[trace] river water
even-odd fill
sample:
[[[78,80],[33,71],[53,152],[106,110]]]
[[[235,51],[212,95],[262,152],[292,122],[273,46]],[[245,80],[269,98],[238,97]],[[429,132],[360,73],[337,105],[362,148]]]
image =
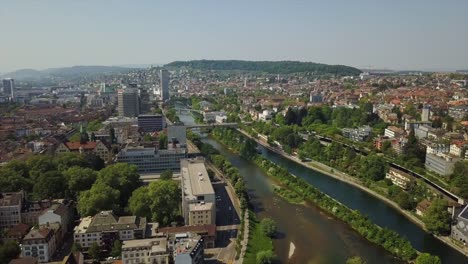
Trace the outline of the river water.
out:
[[[274,240],[275,251],[282,263],[344,263],[349,256],[359,255],[370,264],[375,263],[383,264],[390,263],[400,263],[384,250],[364,239],[345,224],[325,214],[312,205],[293,205],[288,203],[274,194],[272,179],[268,177],[253,163],[243,159],[209,137],[204,137],[203,141],[212,145],[230,160],[233,165],[237,167],[244,178],[256,212],[261,217],[270,217],[277,222],[279,233],[278,238]],[[367,215],[376,223],[389,228],[408,238],[416,249],[440,256],[443,263],[458,264],[468,263],[468,259],[461,254],[426,233],[403,216],[396,210],[374,197],[359,189],[318,172],[301,166],[270,151],[263,149],[263,155],[275,163],[285,167],[292,173],[304,179],[311,184],[342,203]],[[180,114],[180,119],[186,124],[193,124],[193,118],[187,114]],[[295,244],[295,251],[291,259],[287,258],[291,242]]]

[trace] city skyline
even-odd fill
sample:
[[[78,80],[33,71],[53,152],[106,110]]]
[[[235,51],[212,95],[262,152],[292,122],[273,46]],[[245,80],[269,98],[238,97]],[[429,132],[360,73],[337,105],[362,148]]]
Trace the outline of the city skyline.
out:
[[[468,1],[453,0],[445,2],[433,1],[393,1],[389,3],[377,3],[365,0],[358,3],[349,3],[345,1],[313,1],[306,3],[274,1],[219,3],[213,1],[193,2],[181,2],[140,1],[137,5],[124,1],[109,2],[105,1],[95,2],[88,1],[72,2],[53,1],[39,2],[31,1],[3,3],[0,9],[0,24],[4,33],[9,36],[10,41],[3,41],[0,47],[3,59],[0,63],[0,72],[5,73],[20,69],[41,69],[82,65],[117,65],[167,63],[178,60],[213,59],[264,60],[270,61],[287,60],[307,61],[329,64],[340,64],[363,68],[381,68],[399,70],[468,70],[468,17],[464,12],[468,7]]]

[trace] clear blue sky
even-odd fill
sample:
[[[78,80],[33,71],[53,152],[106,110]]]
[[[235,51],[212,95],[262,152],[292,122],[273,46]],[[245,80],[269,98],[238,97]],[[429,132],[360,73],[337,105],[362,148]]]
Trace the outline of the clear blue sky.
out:
[[[270,0],[196,0],[136,1],[84,0],[0,0],[0,73],[22,68],[42,68],[78,65],[109,65],[166,63],[176,60],[209,59],[280,60],[296,60],[349,65],[360,67],[371,66],[376,68],[409,69],[468,69],[468,0],[325,0],[282,1]]]

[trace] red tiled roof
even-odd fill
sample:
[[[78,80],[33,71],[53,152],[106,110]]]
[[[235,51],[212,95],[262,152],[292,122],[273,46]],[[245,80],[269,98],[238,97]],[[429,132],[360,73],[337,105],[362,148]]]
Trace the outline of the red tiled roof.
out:
[[[97,144],[97,142],[94,142],[90,141],[83,144],[82,144],[79,142],[68,142],[64,143],[66,147],[70,149],[71,150],[78,150],[81,148],[91,150],[95,148]]]

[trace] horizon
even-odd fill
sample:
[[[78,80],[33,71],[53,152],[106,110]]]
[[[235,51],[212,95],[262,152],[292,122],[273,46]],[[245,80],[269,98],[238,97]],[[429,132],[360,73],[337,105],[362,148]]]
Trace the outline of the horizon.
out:
[[[416,70],[423,71],[452,71],[468,69],[468,17],[464,11],[468,8],[468,1],[456,0],[441,2],[435,0],[398,1],[379,3],[369,0],[365,0],[355,3],[339,0],[323,2],[313,1],[305,3],[274,1],[219,3],[215,1],[183,2],[142,1],[137,4],[114,0],[110,6],[108,1],[91,1],[69,2],[50,0],[46,4],[42,1],[9,1],[0,7],[0,25],[4,25],[3,34],[10,36],[8,41],[3,41],[0,47],[3,59],[0,63],[0,72],[7,73],[22,69],[43,69],[69,67],[76,65],[147,65],[164,62],[196,60],[201,59],[263,61],[277,61],[286,60],[350,66],[362,69]]]

